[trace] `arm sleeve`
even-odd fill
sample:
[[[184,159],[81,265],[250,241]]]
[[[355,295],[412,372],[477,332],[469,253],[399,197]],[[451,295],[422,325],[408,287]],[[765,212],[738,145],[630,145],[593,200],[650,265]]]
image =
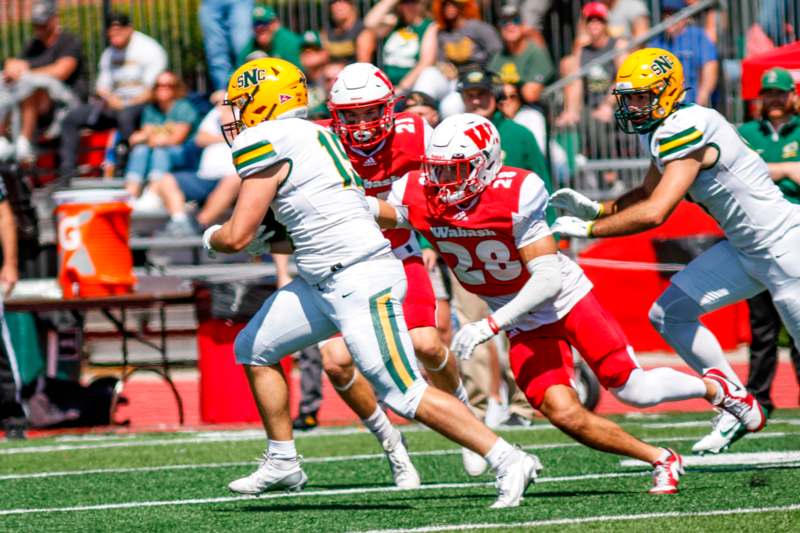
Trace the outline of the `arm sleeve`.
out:
[[[560,292],[562,283],[559,258],[557,254],[550,254],[537,257],[528,262],[526,266],[530,274],[530,277],[513,299],[495,311],[492,316],[497,326],[503,329],[513,326],[528,313],[545,302],[552,299]]]
[[[651,148],[653,157],[658,161],[665,163],[673,160],[685,158],[691,153],[704,146],[707,142],[705,135],[706,125],[703,117],[704,113],[696,113],[692,107],[686,107],[671,116],[655,131]]]
[[[276,132],[268,128],[276,123],[265,122],[257,126],[243,130],[236,138],[231,148],[234,165],[239,176],[244,179],[268,168],[283,159],[279,154],[279,149],[272,143],[276,138],[271,139],[272,134]]]
[[[518,211],[513,218],[513,231],[517,249],[552,234],[546,219],[547,206],[549,198],[541,179],[536,174],[529,174],[521,185]]]

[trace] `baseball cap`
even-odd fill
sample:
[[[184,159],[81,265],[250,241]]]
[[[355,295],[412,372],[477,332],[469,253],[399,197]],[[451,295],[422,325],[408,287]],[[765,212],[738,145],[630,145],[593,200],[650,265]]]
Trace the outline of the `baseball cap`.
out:
[[[457,92],[463,92],[470,89],[480,89],[488,91],[493,91],[494,87],[494,73],[480,69],[472,69],[465,72],[460,76],[457,87]]]
[[[607,22],[609,17],[609,12],[608,7],[604,4],[600,2],[590,2],[582,7],[582,16],[584,19],[595,18],[599,18]]]
[[[270,6],[257,5],[253,9],[252,14],[253,24],[254,26],[261,25],[265,25],[270,23],[278,17],[274,9]]]
[[[788,70],[776,67],[765,72],[761,79],[761,90],[775,89],[785,92],[790,92],[794,90],[795,86],[792,76]]]
[[[423,106],[430,107],[434,109],[438,109],[438,105],[435,99],[426,93],[419,91],[412,91],[405,97],[405,108],[408,108],[418,106]]]
[[[106,21],[106,26],[121,26],[126,27],[130,26],[130,19],[128,15],[124,13],[111,13],[108,17]]]
[[[35,25],[43,25],[49,22],[57,14],[56,7],[52,1],[44,0],[40,0],[33,4],[31,12],[31,23]]]
[[[507,23],[520,24],[521,20],[519,10],[516,5],[511,4],[507,4],[502,6],[500,10],[499,25],[509,24]]]
[[[686,5],[685,0],[662,0],[661,4],[661,8],[662,12],[676,12],[682,10]]]
[[[323,48],[320,36],[317,32],[312,30],[308,30],[303,33],[301,39],[300,48],[301,50],[310,49],[316,49],[318,50]]]

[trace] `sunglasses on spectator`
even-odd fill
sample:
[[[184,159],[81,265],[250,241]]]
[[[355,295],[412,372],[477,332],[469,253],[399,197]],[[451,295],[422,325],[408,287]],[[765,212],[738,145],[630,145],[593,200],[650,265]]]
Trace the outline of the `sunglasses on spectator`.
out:
[[[156,88],[164,87],[171,88],[173,89],[177,87],[177,84],[173,82],[156,82],[155,85]]]

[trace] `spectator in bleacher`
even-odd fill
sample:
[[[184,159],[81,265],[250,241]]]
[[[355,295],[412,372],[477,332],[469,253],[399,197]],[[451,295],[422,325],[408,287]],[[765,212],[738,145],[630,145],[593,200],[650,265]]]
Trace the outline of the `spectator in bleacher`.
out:
[[[364,22],[360,18],[353,0],[328,0],[330,27],[321,33],[321,39],[333,62],[348,64],[355,62],[372,62],[377,45],[377,40],[373,31],[365,29]]]
[[[1,304],[0,307],[0,373],[0,423],[7,439],[25,439],[26,415],[22,406],[21,391],[22,383],[19,372],[19,365],[7,329]],[[14,214],[7,196],[7,191],[1,178],[0,181],[0,244],[3,258],[0,270],[0,300],[9,297],[19,278],[18,265],[17,232]]]
[[[622,39],[629,42],[647,33],[650,27],[649,10],[645,2],[641,0],[597,0],[606,7],[608,12],[607,19],[609,35],[613,38]],[[575,54],[580,48],[588,44],[590,41],[584,15],[578,25],[571,55]]]
[[[268,56],[288,60],[300,68],[300,37],[295,33],[282,25],[274,9],[270,6],[256,5],[252,11],[252,25],[254,36],[237,57],[237,64],[241,65],[249,60],[248,56],[257,51],[262,51]]]
[[[309,110],[318,110],[320,106],[324,107],[327,100],[328,93],[324,78],[325,68],[329,63],[329,54],[322,44],[319,34],[311,29],[301,34],[300,55],[301,68],[306,75],[308,90],[308,106]]]
[[[762,76],[760,93],[761,105],[761,118],[742,125],[738,131],[745,140],[767,163],[770,175],[786,198],[792,203],[800,204],[800,118],[797,114],[797,96],[794,82],[788,70],[773,67]],[[769,413],[775,408],[770,393],[778,363],[777,350],[782,321],[776,310],[768,291],[748,299],[752,337],[750,348],[750,365],[747,384],[748,389]],[[800,384],[800,353],[790,337],[791,355],[797,379]]]
[[[463,99],[465,111],[469,113],[475,113],[491,121],[497,129],[501,137],[502,164],[508,166],[531,170],[543,179],[549,192],[552,188],[546,161],[532,132],[525,127],[505,117],[498,109],[496,96],[501,90],[500,80],[492,73],[481,69],[473,69],[464,73],[461,77],[458,84],[458,90]]]
[[[186,91],[183,84],[176,74],[166,71],[158,75],[155,83],[152,102],[143,109],[141,127],[129,137],[131,149],[125,176],[127,191],[135,198],[141,194],[145,179],[152,184],[158,181],[166,172],[192,165],[192,151],[188,142],[192,137],[199,121],[198,113],[185,97]]]
[[[414,90],[425,92],[440,102],[440,114],[444,117],[463,111],[463,103],[456,89],[456,85],[460,74],[473,69],[484,69],[491,58],[502,50],[502,43],[495,28],[481,20],[477,0],[434,0],[432,9],[437,26],[438,65],[423,70],[414,86]]]
[[[39,0],[33,4],[31,14],[33,37],[26,45],[18,58],[7,58],[4,64],[0,81],[0,161],[9,159],[14,156],[20,163],[33,161],[36,130],[40,125],[47,128],[45,138],[54,138],[58,136],[62,119],[69,110],[78,105],[80,96],[84,96],[80,81],[82,59],[80,39],[60,26],[55,5],[49,0]],[[20,128],[13,146],[3,135],[9,133],[6,122],[14,108],[19,110]]]
[[[534,136],[541,151],[544,152],[546,133],[546,128],[545,119],[543,115],[540,111],[525,104],[521,95],[522,89],[521,84],[504,82],[497,94],[497,106],[499,111],[507,118],[527,128]]]
[[[432,128],[436,127],[440,120],[438,109],[438,103],[430,96],[422,92],[417,91],[413,91],[406,96],[404,111],[418,115],[425,119]]]
[[[321,79],[322,86],[324,90],[324,100],[315,107],[309,107],[309,119],[316,120],[331,118],[330,111],[327,104],[328,102],[327,98],[339,73],[343,70],[346,65],[342,62],[331,62],[324,65],[322,72]]]
[[[611,91],[618,67],[624,60],[627,54],[620,54],[612,61],[594,66],[582,77],[567,85],[564,91],[564,109],[555,122],[558,127],[572,126],[580,122],[583,108],[589,111],[591,118],[607,123],[612,120],[615,101]],[[591,2],[582,8],[582,23],[586,30],[588,42],[573,55],[562,61],[562,76],[569,76],[611,50],[623,50],[628,43],[623,38],[612,37],[608,23],[610,10],[601,2]]]
[[[150,37],[134,30],[127,15],[120,13],[110,14],[106,24],[109,45],[100,56],[94,97],[87,104],[79,106],[68,113],[63,122],[60,151],[60,175],[65,181],[77,174],[77,153],[80,142],[80,130],[87,127],[96,130],[116,128],[119,136],[117,148],[117,168],[124,168],[128,150],[128,139],[137,128],[142,111],[151,98],[157,76],[167,68],[167,53],[159,43]]]
[[[231,207],[238,193],[241,180],[238,175],[232,161],[231,151],[222,134],[222,125],[233,121],[233,117],[229,106],[223,105],[220,99],[203,119],[198,128],[194,141],[195,145],[202,149],[198,169],[165,173],[156,181],[150,184],[152,191],[160,197],[170,215],[170,220],[165,227],[164,235],[174,237],[189,236],[199,234],[199,230],[212,225]],[[187,200],[203,205],[193,221],[185,209]]]
[[[500,32],[503,44],[503,50],[495,55],[489,63],[488,68],[492,71],[498,73],[504,82],[521,85],[521,96],[526,104],[532,104],[538,101],[545,84],[554,76],[554,69],[548,52],[537,45],[527,38],[518,8],[514,4],[502,6],[499,22]]]
[[[649,46],[662,48],[670,51],[682,62],[685,80],[686,94],[684,102],[694,102],[701,105],[707,106],[711,105],[711,98],[717,86],[719,74],[719,62],[716,48],[703,30],[690,24],[689,20],[685,19],[667,28],[663,34],[657,36],[649,42]],[[662,0],[662,20],[676,13],[686,6],[685,0]]]
[[[716,45],[718,41],[718,25],[720,17],[719,8],[709,8],[696,15],[693,18],[693,22],[704,30],[710,41]],[[700,0],[686,0],[686,5],[691,6]]]
[[[367,14],[364,19],[365,27],[374,32],[382,41],[382,68],[394,85],[398,92],[403,93],[410,91],[422,71],[435,63],[437,54],[436,41],[436,27],[426,13],[422,0],[380,0]]]
[[[252,22],[253,0],[202,0],[199,11],[199,21],[203,36],[207,64],[213,91],[226,91],[229,78],[235,67],[233,63],[251,40],[253,28]]]

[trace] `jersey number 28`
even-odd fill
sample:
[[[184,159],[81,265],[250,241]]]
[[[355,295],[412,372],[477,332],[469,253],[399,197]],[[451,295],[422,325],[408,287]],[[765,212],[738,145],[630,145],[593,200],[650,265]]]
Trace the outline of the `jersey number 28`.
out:
[[[483,264],[483,268],[472,268],[474,263],[473,254],[465,247],[460,244],[450,241],[437,241],[437,246],[442,253],[455,255],[458,263],[452,268],[459,280],[468,285],[486,284],[485,272],[498,281],[510,281],[515,279],[522,273],[522,266],[520,261],[511,259],[511,252],[506,244],[497,240],[486,240],[478,243],[474,250],[474,257]]]

